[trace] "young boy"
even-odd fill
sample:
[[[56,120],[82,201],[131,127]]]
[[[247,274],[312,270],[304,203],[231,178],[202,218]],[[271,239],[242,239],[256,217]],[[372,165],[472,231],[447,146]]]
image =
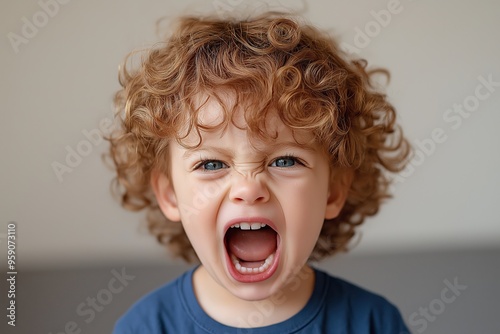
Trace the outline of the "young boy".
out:
[[[133,71],[123,68],[120,78],[122,88],[114,98],[123,124],[111,137],[111,156],[114,160],[123,206],[137,210],[147,208],[150,231],[176,254],[189,261],[199,260],[201,264],[140,300],[117,322],[114,333],[364,333],[402,334],[407,331],[398,309],[383,298],[312,267],[308,263],[347,249],[347,244],[365,217],[376,213],[383,199],[388,197],[388,172],[401,170],[408,155],[408,145],[395,122],[395,110],[373,86],[372,72],[367,71],[365,61],[348,60],[330,38],[313,27],[300,23],[298,18],[276,13],[268,13],[245,21],[184,17],[168,40],[149,51],[140,68]]]

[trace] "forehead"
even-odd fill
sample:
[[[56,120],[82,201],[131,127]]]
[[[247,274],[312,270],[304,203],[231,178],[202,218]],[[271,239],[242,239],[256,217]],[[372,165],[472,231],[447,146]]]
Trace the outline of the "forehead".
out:
[[[188,146],[195,146],[207,141],[217,141],[225,135],[229,134],[238,140],[249,142],[256,148],[272,143],[281,142],[293,142],[313,146],[314,137],[310,131],[298,129],[292,129],[283,123],[275,110],[269,108],[264,112],[259,112],[257,119],[255,116],[260,107],[247,101],[238,101],[234,93],[226,92],[218,92],[218,95],[198,94],[193,100],[193,105],[197,112],[192,114],[189,128],[186,124],[181,143]]]

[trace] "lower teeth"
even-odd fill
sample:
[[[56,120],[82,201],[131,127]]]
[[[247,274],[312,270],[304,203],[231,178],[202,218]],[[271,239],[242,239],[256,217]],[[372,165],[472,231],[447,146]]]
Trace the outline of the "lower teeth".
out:
[[[242,273],[243,274],[252,274],[261,273],[268,269],[271,264],[272,263],[274,258],[274,254],[269,255],[261,266],[257,268],[251,268],[242,266],[239,261],[237,257],[232,254],[231,253],[231,258],[234,265],[238,272]]]

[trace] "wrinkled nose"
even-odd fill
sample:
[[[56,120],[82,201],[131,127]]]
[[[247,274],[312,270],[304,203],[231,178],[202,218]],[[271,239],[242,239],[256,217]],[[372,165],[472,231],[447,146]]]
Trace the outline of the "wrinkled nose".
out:
[[[270,196],[269,191],[265,183],[256,176],[242,175],[234,175],[232,181],[231,188],[229,194],[230,200],[234,202],[239,202],[247,204],[253,204],[267,202]]]

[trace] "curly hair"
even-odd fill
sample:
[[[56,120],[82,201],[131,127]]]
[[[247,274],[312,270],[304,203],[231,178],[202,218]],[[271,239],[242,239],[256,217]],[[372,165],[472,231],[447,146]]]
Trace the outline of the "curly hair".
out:
[[[253,108],[244,108],[248,134],[269,140],[273,136],[266,131],[266,115],[272,110],[286,126],[293,130],[303,129],[312,133],[316,141],[329,155],[332,168],[351,172],[352,179],[345,204],[340,214],[335,218],[324,222],[319,239],[310,258],[318,260],[340,251],[346,251],[358,225],[362,224],[366,217],[376,214],[382,202],[389,197],[389,173],[403,170],[411,149],[396,121],[396,110],[388,101],[386,95],[378,91],[373,76],[378,72],[390,76],[385,69],[368,70],[366,61],[349,57],[341,51],[337,43],[327,34],[291,15],[280,13],[266,13],[254,18],[243,20],[224,20],[211,17],[181,17],[174,30],[166,39],[143,54],[141,65],[130,71],[126,65],[132,53],[128,55],[120,72],[119,80],[122,87],[115,95],[115,104],[120,125],[110,136],[110,153],[117,175],[113,183],[114,190],[119,194],[123,206],[132,210],[147,209],[148,228],[160,243],[169,246],[174,254],[190,261],[198,259],[180,223],[170,222],[160,211],[150,184],[153,170],[159,169],[168,174],[168,145],[171,140],[181,141],[189,132],[206,129],[206,125],[200,124],[197,115],[199,109],[193,104],[196,97],[201,91],[215,98],[221,89],[232,90],[240,101]],[[224,125],[231,121],[231,111],[225,109]],[[187,133],[180,135],[180,129],[187,129]]]

